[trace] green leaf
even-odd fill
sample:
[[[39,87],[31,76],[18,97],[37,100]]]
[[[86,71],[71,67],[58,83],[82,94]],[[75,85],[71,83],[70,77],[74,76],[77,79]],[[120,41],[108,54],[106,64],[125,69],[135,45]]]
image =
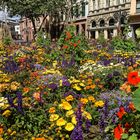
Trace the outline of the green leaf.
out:
[[[138,140],[137,136],[134,132],[129,138],[128,140]]]
[[[127,135],[126,133],[122,135],[122,139],[127,139],[128,137],[128,133]]]
[[[140,88],[138,88],[134,93],[132,100],[132,102],[133,102],[136,109],[136,110],[140,111]]]

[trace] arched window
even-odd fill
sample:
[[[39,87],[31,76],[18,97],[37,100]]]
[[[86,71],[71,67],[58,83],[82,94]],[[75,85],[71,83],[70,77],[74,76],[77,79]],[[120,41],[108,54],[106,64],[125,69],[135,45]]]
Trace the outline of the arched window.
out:
[[[105,26],[105,22],[106,21],[102,20],[100,22],[100,27],[101,27]]]
[[[94,20],[92,23],[92,27],[96,27],[96,22]]]
[[[115,23],[115,21],[112,17],[109,21],[109,26],[113,26]]]

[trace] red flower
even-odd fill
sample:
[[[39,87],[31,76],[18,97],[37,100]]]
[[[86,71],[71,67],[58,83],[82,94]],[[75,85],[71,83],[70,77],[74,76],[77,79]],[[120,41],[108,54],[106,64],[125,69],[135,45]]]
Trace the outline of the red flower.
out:
[[[70,32],[66,32],[67,39],[70,39],[72,37]]]
[[[123,115],[126,114],[124,107],[120,107],[120,109],[118,113],[117,112],[117,116],[120,118],[118,119],[122,119]]]
[[[123,132],[128,133],[129,129],[133,127],[128,123],[125,123],[125,131]]]
[[[78,40],[78,44],[80,44],[80,42],[82,41]]]
[[[114,129],[114,138],[118,140],[120,140],[123,133],[123,128],[122,130],[121,124],[117,124],[119,125]]]
[[[77,45],[76,43],[73,44],[75,48]]]
[[[63,45],[63,49],[67,49],[69,47],[65,45],[64,47]]]
[[[133,110],[131,111],[135,110],[134,104],[131,102],[129,104],[129,109]]]
[[[138,77],[138,72],[136,71],[132,72],[131,71],[128,75],[128,79],[127,77],[128,80],[128,83],[135,86],[140,82],[140,77]]]

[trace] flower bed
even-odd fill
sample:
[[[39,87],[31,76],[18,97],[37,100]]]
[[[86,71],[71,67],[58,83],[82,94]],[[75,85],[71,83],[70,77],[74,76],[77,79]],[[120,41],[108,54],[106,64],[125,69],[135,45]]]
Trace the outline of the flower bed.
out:
[[[1,65],[0,75],[0,140],[13,139],[21,139],[44,140],[92,140],[111,140],[115,139],[118,140],[123,139],[136,140],[140,138],[140,97],[139,99],[140,93],[139,85],[140,81],[139,70],[139,52],[132,52],[115,51],[110,50],[107,45],[99,49],[94,46],[90,47],[84,37],[75,35],[72,28],[68,28],[62,35],[54,49],[49,46],[38,46],[36,42],[29,47],[26,46],[13,48],[12,52],[8,51],[12,48],[5,48],[1,45],[0,54],[3,54],[0,58],[0,67]]]

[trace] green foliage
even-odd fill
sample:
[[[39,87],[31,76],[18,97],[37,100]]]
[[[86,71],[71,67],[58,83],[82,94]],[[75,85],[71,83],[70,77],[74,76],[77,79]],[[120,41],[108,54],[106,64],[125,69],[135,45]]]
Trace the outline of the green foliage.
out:
[[[135,51],[137,48],[135,42],[131,39],[124,39],[120,36],[117,36],[113,38],[111,42],[112,48],[115,50],[132,51]]]
[[[140,88],[139,88],[134,92],[133,97],[133,102],[136,109],[136,110],[140,111]]]
[[[98,38],[97,41],[98,43],[102,45],[106,44],[106,39],[104,37],[104,33],[102,33],[104,32],[100,33]]]
[[[42,46],[50,46],[51,42],[50,38],[48,36],[46,38],[43,36],[46,36],[41,30],[40,32],[38,32],[37,36],[37,40],[36,41],[37,45]]]
[[[12,41],[11,37],[7,36],[3,39],[3,43],[6,47],[7,46],[11,45]]]

